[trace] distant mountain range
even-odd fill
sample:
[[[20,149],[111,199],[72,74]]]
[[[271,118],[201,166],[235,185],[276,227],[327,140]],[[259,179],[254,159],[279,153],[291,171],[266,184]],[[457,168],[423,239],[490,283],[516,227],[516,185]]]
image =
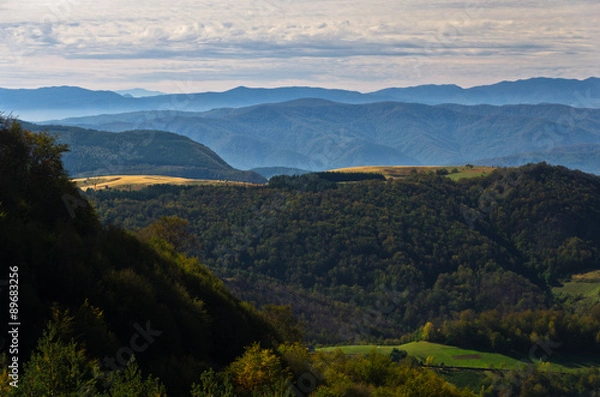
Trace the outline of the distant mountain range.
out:
[[[130,97],[148,97],[152,96],[167,95],[163,92],[157,91],[152,91],[141,88],[135,88],[131,89],[114,91],[117,93],[123,96]]]
[[[306,98],[314,98],[349,104],[362,104],[389,101],[431,104],[453,103],[466,105],[483,104],[499,105],[514,104],[537,104],[546,103],[561,104],[581,108],[600,108],[600,78],[581,80],[534,78],[530,79],[469,88],[465,89],[455,85],[426,85],[404,88],[391,88],[369,93],[362,93],[355,91],[304,87],[286,87],[269,89],[240,87],[224,92],[213,92],[154,95],[161,93],[136,90],[118,92],[106,91],[95,91],[68,86],[33,89],[0,89],[0,109],[24,120],[37,121],[100,114],[113,114],[126,112],[158,110],[201,111],[220,108],[238,108],[267,103],[277,103]]]
[[[57,136],[58,142],[69,145],[69,151],[63,154],[63,162],[71,177],[83,177],[103,175],[162,175],[201,179],[241,181],[257,183],[263,183],[267,180],[259,174],[251,171],[241,171],[233,168],[209,148],[181,135],[160,131],[130,131],[122,133],[116,133],[61,126],[40,126],[23,122],[24,127],[32,131],[45,130]]]
[[[213,149],[231,165],[242,170],[260,167],[287,167],[314,170],[319,170],[364,165],[440,165],[473,163],[484,161],[490,165],[503,164],[507,161],[530,158],[582,169],[590,172],[598,168],[598,158],[589,155],[600,142],[600,109],[581,109],[560,105],[518,105],[496,106],[430,105],[389,102],[357,105],[336,103],[317,99],[305,99],[284,103],[260,105],[237,109],[221,109],[205,112],[154,111],[76,118],[61,120],[60,124],[117,132],[131,130],[162,130],[184,135]],[[532,153],[528,158],[524,153]]]

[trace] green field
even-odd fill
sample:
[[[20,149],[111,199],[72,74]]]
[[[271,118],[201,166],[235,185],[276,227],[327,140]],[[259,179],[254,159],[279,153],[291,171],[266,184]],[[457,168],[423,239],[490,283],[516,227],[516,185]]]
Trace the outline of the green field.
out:
[[[424,342],[412,342],[407,344],[396,346],[381,346],[367,345],[345,346],[327,348],[321,349],[324,351],[330,351],[340,348],[345,354],[367,354],[374,348],[379,352],[383,354],[390,354],[393,348],[407,351],[408,354],[415,357],[424,364],[428,356],[434,357],[433,365],[480,368],[513,368],[519,361],[513,358],[499,354],[466,349],[434,343]]]
[[[532,362],[525,356],[521,360],[501,354],[466,349],[434,343],[421,341],[395,346],[386,346],[364,345],[330,347],[317,349],[321,351],[332,351],[339,349],[348,354],[353,355],[366,354],[374,349],[383,354],[389,354],[395,348],[406,351],[424,364],[429,356],[433,357],[431,364],[435,366],[458,367],[489,369],[510,369]],[[570,372],[585,367],[600,366],[600,358],[589,356],[566,357],[556,354],[549,357],[550,364],[548,369],[557,372]]]
[[[600,270],[596,270],[591,272],[573,275],[569,281],[563,283],[562,287],[556,287],[552,289],[553,293],[558,294],[564,294],[583,298],[587,301],[600,302]]]

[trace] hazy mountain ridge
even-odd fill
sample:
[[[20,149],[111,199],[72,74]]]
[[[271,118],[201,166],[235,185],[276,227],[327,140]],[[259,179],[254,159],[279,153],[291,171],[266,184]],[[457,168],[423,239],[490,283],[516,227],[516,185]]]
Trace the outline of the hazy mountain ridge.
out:
[[[461,164],[529,152],[540,152],[564,146],[600,143],[600,110],[574,108],[561,105],[514,105],[500,106],[430,105],[389,102],[359,105],[343,104],[313,99],[304,99],[277,104],[265,104],[244,108],[195,113],[189,112],[157,111],[67,119],[59,123],[116,132],[135,129],[164,130],[184,135],[211,148],[235,167],[245,169],[276,166],[317,170],[363,165],[434,165]],[[595,159],[582,159],[589,162]]]
[[[536,78],[514,81],[503,81],[495,84],[478,86],[464,89],[456,85],[425,85],[403,88],[391,88],[370,93],[379,96],[383,96],[391,100],[406,102],[417,102],[429,104],[455,103],[468,105],[485,104],[495,105],[518,104],[538,104],[547,103],[562,104],[582,108],[600,108],[600,79],[591,77],[585,80],[541,78]]]
[[[202,111],[225,107],[244,107],[265,103],[276,103],[305,98],[314,98],[352,104],[360,104],[390,101],[431,104],[456,103],[469,105],[478,104],[490,104],[494,105],[555,103],[582,108],[600,108],[600,78],[591,78],[580,80],[536,78],[467,88],[452,85],[425,85],[402,88],[389,88],[373,92],[363,93],[349,90],[306,87],[255,88],[239,87],[223,92],[212,92],[169,94],[143,97],[123,96],[113,91],[96,91],[75,87],[47,87],[36,89],[0,89],[0,108],[25,120],[36,121],[78,116],[87,116],[95,114],[111,114],[144,110],[165,110]]]

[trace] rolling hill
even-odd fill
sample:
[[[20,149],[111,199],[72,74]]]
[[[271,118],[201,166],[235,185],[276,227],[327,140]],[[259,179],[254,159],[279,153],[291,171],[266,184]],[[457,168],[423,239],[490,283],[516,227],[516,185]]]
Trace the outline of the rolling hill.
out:
[[[40,126],[24,123],[25,127],[33,131],[46,130],[58,137],[58,142],[69,146],[70,151],[64,154],[63,161],[68,172],[72,178],[105,175],[160,175],[198,179],[226,180],[259,183],[267,182],[265,178],[254,172],[234,169],[209,148],[190,139],[173,133],[158,131],[132,131],[117,133],[84,129],[73,127],[51,126]]]
[[[317,170],[367,165],[456,165],[532,152],[541,152],[567,146],[586,144],[600,144],[600,110],[574,108],[562,105],[522,105],[496,106],[430,105],[389,102],[355,105],[315,99],[303,99],[290,102],[260,105],[237,109],[221,109],[205,112],[185,112],[163,111],[139,112],[66,119],[59,123],[116,132],[137,129],[163,130],[181,134],[210,147],[234,167],[245,169],[261,167],[284,167]],[[565,161],[558,164],[590,170],[598,161],[592,157],[566,161],[569,157],[562,157]]]

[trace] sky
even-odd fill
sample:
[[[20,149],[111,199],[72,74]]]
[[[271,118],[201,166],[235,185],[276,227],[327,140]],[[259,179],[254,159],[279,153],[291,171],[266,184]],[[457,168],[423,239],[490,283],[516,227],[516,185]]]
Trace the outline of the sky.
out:
[[[251,87],[304,86],[350,89],[367,92],[387,87],[401,87],[425,84],[457,84],[464,87],[535,77],[557,77],[582,79],[593,76],[600,77],[600,1],[456,0],[423,1],[413,0],[168,0],[0,0],[0,88],[34,88],[43,86],[74,85],[92,89],[118,90],[138,87],[172,93],[187,92],[223,91],[242,85]]]

